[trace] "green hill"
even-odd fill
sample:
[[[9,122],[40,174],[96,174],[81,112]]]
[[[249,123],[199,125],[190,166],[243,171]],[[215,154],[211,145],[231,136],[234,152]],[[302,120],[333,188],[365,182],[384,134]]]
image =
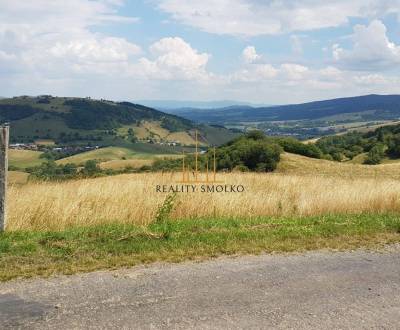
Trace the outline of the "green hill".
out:
[[[140,142],[150,143],[177,142],[182,145],[190,145],[194,143],[194,130],[199,130],[201,142],[205,144],[221,144],[231,139],[236,134],[224,128],[217,129],[206,125],[196,126],[192,121],[169,114],[144,106],[127,102],[116,102],[105,100],[94,100],[86,98],[53,97],[48,95],[34,97],[24,96],[5,99],[0,99],[0,122],[10,122],[11,130],[11,143],[25,143],[43,139],[52,140],[59,144],[67,145],[74,144],[93,144],[101,146],[124,146]],[[162,130],[163,136],[158,135],[157,130]],[[153,124],[150,128],[149,123]]]

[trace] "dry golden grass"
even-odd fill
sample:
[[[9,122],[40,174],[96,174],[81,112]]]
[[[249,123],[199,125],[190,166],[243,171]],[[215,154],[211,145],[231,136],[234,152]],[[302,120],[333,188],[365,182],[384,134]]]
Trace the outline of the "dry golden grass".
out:
[[[341,163],[332,161],[315,159],[287,153],[283,153],[281,157],[282,159],[278,166],[277,173],[311,176],[319,176],[339,178],[349,179],[364,178],[374,178],[378,180],[383,179],[393,179],[400,180],[400,163],[394,163],[378,165],[374,166],[358,164],[353,164],[349,162],[345,162]]]
[[[59,164],[63,164],[72,163],[80,165],[84,164],[87,160],[98,160],[104,162],[112,160],[116,160],[124,158],[130,158],[135,157],[136,153],[128,148],[116,147],[106,147],[81,153],[55,161]]]
[[[154,132],[152,133],[161,138],[162,138],[166,137],[169,133],[169,131],[168,130],[161,127],[160,124],[162,123],[158,122],[148,122],[146,121],[142,123],[142,125],[146,130],[148,132]],[[147,137],[149,137],[148,135]]]
[[[24,172],[16,171],[9,171],[8,174],[8,183],[11,185],[21,185],[27,183],[29,174]]]
[[[195,139],[190,135],[186,132],[174,132],[165,137],[167,141],[178,141],[183,144],[186,145],[194,145],[195,143]],[[204,142],[203,144],[200,140],[199,145],[204,145]]]
[[[294,165],[287,160],[298,156],[284,155],[285,158],[278,173],[271,174],[241,173],[219,174],[219,179],[228,184],[245,185],[245,193],[180,193],[172,217],[176,219],[199,217],[223,217],[228,216],[239,217],[270,216],[301,216],[331,214],[344,214],[400,212],[400,187],[398,165],[397,172],[391,179],[385,165],[379,166],[380,172],[371,172],[364,166],[365,173],[355,165],[349,165],[320,161],[306,163],[303,159],[297,160],[303,163],[303,173],[295,173]],[[58,230],[75,225],[91,225],[112,222],[146,224],[154,218],[158,207],[165,198],[166,194],[156,192],[156,185],[173,183],[181,178],[179,174],[143,173],[57,183],[29,183],[23,186],[11,186],[8,197],[8,229],[13,230],[21,229]]]
[[[100,167],[103,169],[112,169],[114,170],[123,169],[127,167],[138,168],[145,165],[149,165],[153,164],[154,160],[155,159],[128,159],[126,160],[113,160],[100,163]]]
[[[42,152],[36,151],[27,150],[23,150],[9,149],[8,156],[9,154],[9,165],[11,166],[15,166],[20,168],[24,168],[29,167],[40,165],[44,160],[40,158]]]

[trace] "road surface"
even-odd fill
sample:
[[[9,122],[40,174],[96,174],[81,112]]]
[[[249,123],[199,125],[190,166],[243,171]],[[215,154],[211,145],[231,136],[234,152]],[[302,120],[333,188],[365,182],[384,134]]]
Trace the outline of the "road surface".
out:
[[[115,271],[106,271],[25,281],[18,280],[0,284],[0,329],[108,329],[112,328],[135,329],[268,329],[334,329],[400,329],[400,246],[392,246],[384,251],[378,252],[357,251],[353,252],[316,252],[294,255],[266,255],[229,258],[225,257],[200,263],[160,264]]]

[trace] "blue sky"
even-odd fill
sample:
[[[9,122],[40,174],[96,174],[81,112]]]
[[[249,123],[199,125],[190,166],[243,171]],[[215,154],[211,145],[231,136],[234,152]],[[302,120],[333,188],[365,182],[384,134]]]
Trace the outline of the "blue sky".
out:
[[[333,0],[328,2],[312,0],[136,0],[71,0],[67,1],[39,0],[26,1],[0,0],[0,96],[48,94],[63,96],[88,96],[118,100],[139,100],[146,99],[207,101],[227,99],[248,102],[272,104],[294,103],[328,98],[376,93],[387,94],[400,92],[400,0]]]

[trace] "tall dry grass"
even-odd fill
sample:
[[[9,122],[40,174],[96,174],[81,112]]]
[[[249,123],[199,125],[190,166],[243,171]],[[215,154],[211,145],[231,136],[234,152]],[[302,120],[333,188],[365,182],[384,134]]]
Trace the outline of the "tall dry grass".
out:
[[[317,215],[331,213],[400,212],[400,183],[397,179],[377,178],[348,178],[306,175],[282,174],[231,173],[218,175],[227,184],[243,184],[246,190],[242,193],[180,193],[172,217],[177,219],[182,218],[217,216],[225,217],[282,216],[294,215],[298,216]],[[134,174],[58,183],[29,183],[25,185],[11,187],[8,196],[8,230],[25,229],[56,230],[75,225],[91,225],[112,222],[146,224],[154,218],[158,207],[165,200],[166,194],[156,192],[155,187],[159,184],[168,184],[179,179],[178,172],[173,178],[171,174],[153,173],[149,174]]]

